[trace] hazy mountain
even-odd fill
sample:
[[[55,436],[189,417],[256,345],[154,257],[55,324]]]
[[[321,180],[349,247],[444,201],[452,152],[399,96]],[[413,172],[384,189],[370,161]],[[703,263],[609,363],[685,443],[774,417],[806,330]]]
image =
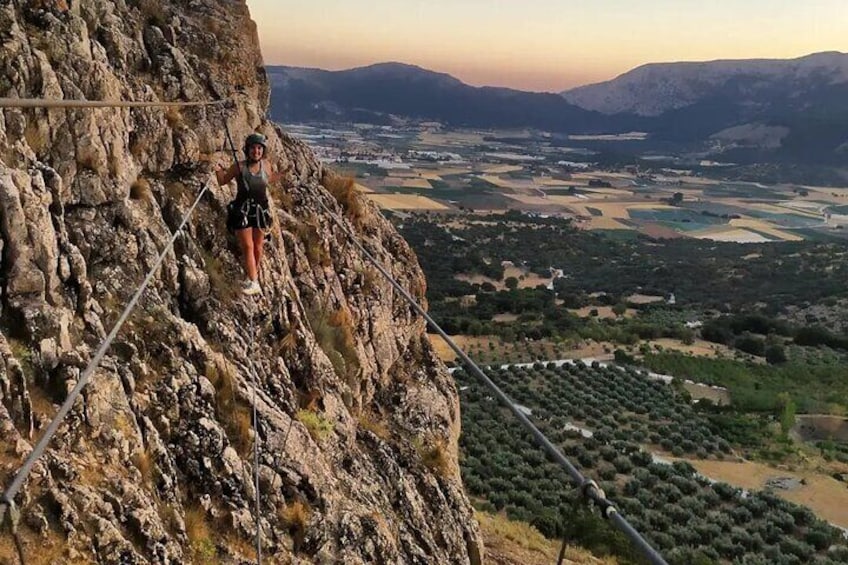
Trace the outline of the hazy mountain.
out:
[[[815,105],[822,92],[848,87],[848,53],[826,52],[789,60],[771,59],[745,60],[722,60],[705,62],[654,63],[641,66],[609,81],[575,88],[561,93],[567,100],[583,108],[608,114],[633,113],[644,116],[659,116],[667,112],[710,101],[725,101],[731,106],[739,107],[741,114],[756,114],[772,107],[792,101],[798,109]]]
[[[706,141],[726,159],[744,162],[764,160],[836,164],[848,164],[848,53],[826,52],[789,60],[727,60],[706,62],[668,63],[644,65],[607,82],[576,88],[563,93],[564,98],[586,109],[595,110],[611,115],[626,111],[654,119],[649,128],[655,139],[678,143],[696,140]]]
[[[457,126],[488,127],[534,127],[555,131],[606,131],[621,124],[636,125],[640,120],[606,116],[600,113],[582,109],[565,101],[560,95],[549,93],[534,93],[504,88],[469,86],[446,74],[429,71],[416,66],[394,63],[386,63],[341,71],[330,71],[269,65],[267,72],[272,85],[271,118],[284,121],[327,120],[366,120],[378,123],[387,123],[391,115],[437,121]]]
[[[341,71],[272,66],[266,69],[272,85],[270,113],[273,120],[284,121],[318,121],[390,123],[393,117],[440,121],[449,125],[488,128],[531,127],[553,132],[578,133],[648,131],[650,140],[639,145],[640,150],[711,152],[710,157],[744,163],[761,161],[843,165],[848,164],[848,53],[819,53],[793,60],[749,60],[652,64],[639,67],[611,81],[573,89],[561,95],[525,92],[513,89],[469,86],[449,75],[395,62]]]

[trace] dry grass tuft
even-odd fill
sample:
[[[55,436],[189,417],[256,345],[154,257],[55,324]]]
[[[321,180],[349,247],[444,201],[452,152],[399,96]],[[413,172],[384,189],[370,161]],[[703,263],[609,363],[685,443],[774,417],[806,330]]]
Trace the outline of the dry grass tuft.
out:
[[[361,196],[356,189],[356,182],[354,178],[341,176],[326,170],[320,182],[336,199],[342,206],[347,216],[355,226],[360,227],[364,218],[365,212],[365,205]]]
[[[219,406],[226,405],[234,399],[233,381],[233,377],[232,373],[226,365],[219,359],[212,359],[206,362],[205,373],[206,378],[212,383],[216,390],[216,396]]]
[[[319,345],[332,364],[337,375],[351,383],[358,376],[360,369],[360,364],[356,350],[351,316],[348,310],[343,307],[328,313],[325,308],[318,306],[313,308],[307,313],[311,328]]]
[[[556,549],[555,544],[546,538],[538,529],[527,523],[509,520],[504,514],[492,514],[475,510],[475,517],[484,531],[501,539],[507,540],[525,549],[544,552]]]
[[[132,459],[132,463],[141,472],[143,483],[147,484],[151,483],[153,478],[154,464],[150,453],[148,449],[140,449],[133,454]]]
[[[229,415],[224,417],[224,423],[228,433],[229,438],[237,452],[242,455],[248,454],[252,445],[253,434],[252,423],[252,413],[249,408],[241,404],[236,404],[234,411]]]
[[[364,294],[369,294],[375,289],[377,285],[377,281],[379,280],[380,274],[376,269],[370,267],[366,267],[363,272],[363,277],[362,290]]]
[[[372,433],[384,441],[390,439],[390,433],[384,421],[379,420],[374,414],[364,413],[359,416],[358,421],[359,427]]]
[[[311,514],[311,508],[304,502],[299,500],[289,504],[287,504],[279,510],[279,519],[286,527],[293,540],[293,551],[298,552],[302,546],[306,535],[307,528]]]
[[[121,156],[114,149],[109,152],[107,159],[108,171],[111,176],[115,178],[119,178],[123,176],[125,171],[125,163]]]
[[[298,405],[300,409],[316,412],[318,411],[323,399],[321,392],[315,389],[313,389],[304,393],[298,392]]]
[[[270,194],[277,205],[281,208],[288,211],[292,211],[294,207],[294,202],[293,197],[290,191],[278,185],[269,187]]]
[[[201,248],[200,252],[204,265],[206,274],[209,278],[210,286],[219,293],[220,297],[229,302],[236,297],[238,293],[238,286],[235,280],[226,274],[224,265],[221,260],[207,249]]]
[[[434,473],[438,476],[448,478],[452,473],[452,468],[448,448],[448,444],[445,439],[433,436],[428,439],[416,439],[414,444],[423,464]]]
[[[187,187],[182,182],[176,181],[169,181],[164,183],[165,191],[169,198],[173,200],[180,200],[184,198],[188,193]]]
[[[142,160],[142,156],[146,158],[149,148],[149,138],[145,136],[139,136],[136,132],[131,132],[129,138],[129,150],[130,152],[136,160]]]
[[[179,107],[169,106],[165,113],[165,119],[169,126],[173,129],[179,129],[184,125],[185,121],[181,111]]]
[[[317,229],[312,223],[302,222],[296,225],[295,232],[298,237],[304,245],[307,258],[311,265],[319,265],[326,267],[331,266],[331,258],[324,246]]]
[[[0,563],[4,564],[8,563],[10,564],[18,562],[18,555],[12,535],[5,529],[2,530],[0,530]]]
[[[217,36],[221,35],[225,28],[225,24],[222,23],[218,18],[214,17],[209,17],[204,19],[202,25],[204,29],[213,35]]]
[[[185,526],[191,552],[194,561],[201,563],[211,563],[217,557],[217,551],[207,519],[205,510],[199,506],[186,507],[185,520]]]
[[[143,177],[139,177],[131,184],[129,195],[131,199],[138,200],[148,200],[151,195],[151,189],[149,181]]]
[[[28,527],[19,528],[19,538],[21,542],[24,561],[21,561],[12,534],[5,527],[0,529],[0,565],[15,565],[19,563],[52,564],[60,563],[64,565],[87,565],[94,562],[94,555],[88,551],[77,551],[74,557],[69,556],[67,538],[48,529],[42,534],[35,534]]]
[[[86,153],[81,155],[77,154],[76,162],[81,170],[86,170],[91,171],[99,175],[101,173],[99,165],[95,157],[92,153]]]
[[[149,25],[164,28],[167,23],[160,2],[153,0],[138,0],[137,5],[145,22]]]
[[[535,528],[528,524],[507,519],[504,515],[475,511],[475,518],[478,520],[489,560],[499,563],[520,563],[524,565],[547,565],[556,562],[561,542],[547,539]],[[575,564],[616,565],[619,561],[613,557],[598,557],[584,549],[572,546],[566,546],[564,558],[566,563]]]
[[[297,339],[294,330],[290,329],[288,333],[281,339],[279,344],[281,353],[288,355],[290,355],[296,351],[297,345]]]
[[[354,323],[349,309],[345,307],[341,307],[336,310],[330,315],[329,320],[330,324],[336,327],[351,329]]]
[[[29,146],[37,156],[41,156],[46,148],[49,140],[46,132],[35,119],[31,120],[28,120],[24,133],[24,138]]]
[[[239,402],[235,394],[235,386],[234,377],[228,365],[220,359],[207,363],[205,370],[205,376],[212,383],[216,390],[216,404],[218,416],[226,431],[228,438],[238,453],[242,455],[248,453],[251,446],[253,433],[252,426],[252,414],[250,409]]]

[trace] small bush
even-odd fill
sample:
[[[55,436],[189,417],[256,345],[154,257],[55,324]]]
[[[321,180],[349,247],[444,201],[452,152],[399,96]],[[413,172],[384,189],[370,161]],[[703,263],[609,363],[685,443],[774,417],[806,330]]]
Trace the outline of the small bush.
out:
[[[324,416],[311,410],[300,409],[297,413],[297,418],[306,428],[311,437],[317,442],[321,442],[325,438],[333,431],[332,423],[327,420]]]
[[[160,3],[154,0],[138,0],[137,6],[143,18],[148,25],[164,28],[166,24],[165,17]]]

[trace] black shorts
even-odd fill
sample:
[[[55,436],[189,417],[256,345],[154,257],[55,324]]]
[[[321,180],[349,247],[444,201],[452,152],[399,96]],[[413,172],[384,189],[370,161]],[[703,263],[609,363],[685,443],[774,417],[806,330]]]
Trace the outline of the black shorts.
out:
[[[272,221],[268,203],[254,200],[255,199],[246,199],[241,201],[235,200],[229,203],[228,207],[227,222],[227,227],[231,232],[237,230],[249,228],[256,228],[264,230],[270,228]]]

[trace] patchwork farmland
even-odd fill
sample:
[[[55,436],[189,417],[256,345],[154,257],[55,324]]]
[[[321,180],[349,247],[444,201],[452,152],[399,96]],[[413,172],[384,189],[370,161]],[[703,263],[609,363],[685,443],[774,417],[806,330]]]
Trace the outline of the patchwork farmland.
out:
[[[555,145],[549,138],[530,131],[495,132],[451,131],[439,127],[375,128],[324,131],[322,136],[315,127],[299,126],[298,132],[341,172],[351,175],[368,191],[368,198],[384,209],[403,212],[464,210],[497,211],[516,209],[542,214],[573,218],[575,225],[588,230],[622,230],[657,238],[689,238],[746,243],[846,237],[844,226],[848,225],[848,187],[826,187],[790,184],[772,185],[707,178],[704,171],[633,166],[620,168],[601,167],[591,161],[595,152],[578,145],[605,139],[568,139],[571,146]],[[329,137],[334,140],[331,146],[321,147],[319,141]]]

